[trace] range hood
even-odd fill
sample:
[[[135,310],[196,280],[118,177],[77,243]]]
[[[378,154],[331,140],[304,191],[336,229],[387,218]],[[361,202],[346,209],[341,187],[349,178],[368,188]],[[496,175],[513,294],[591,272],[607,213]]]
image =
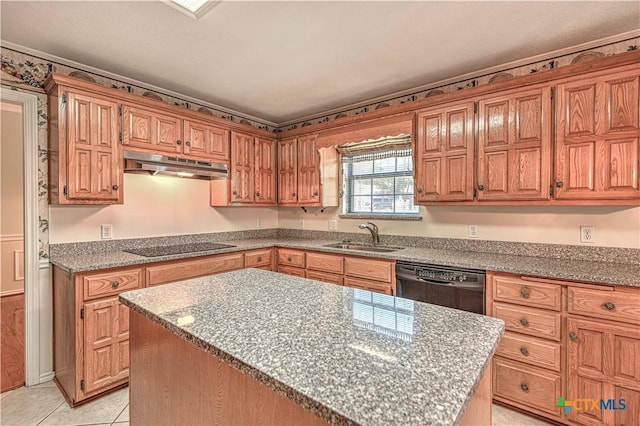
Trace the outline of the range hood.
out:
[[[228,164],[222,163],[191,159],[132,151],[124,151],[125,167],[123,172],[132,173],[139,173],[153,175],[160,175],[187,178],[208,180],[219,179],[224,179],[228,177]]]

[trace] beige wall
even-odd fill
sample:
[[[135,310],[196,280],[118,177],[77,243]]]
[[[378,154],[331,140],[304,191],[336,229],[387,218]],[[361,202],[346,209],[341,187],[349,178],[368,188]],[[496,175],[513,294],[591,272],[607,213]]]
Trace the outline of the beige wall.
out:
[[[257,218],[263,219],[263,228],[275,228],[278,223],[277,208],[247,208],[237,207],[213,208],[209,206],[209,181],[168,177],[124,174],[124,205],[97,207],[76,206],[72,207],[60,207],[50,206],[49,211],[50,230],[49,239],[51,243],[61,243],[100,240],[100,224],[113,224],[113,238],[117,239],[241,230],[257,229]]]
[[[491,207],[420,207],[423,222],[372,220],[379,226],[381,234],[392,234],[444,238],[468,238],[468,224],[479,225],[479,239],[491,240],[603,246],[616,247],[640,248],[640,207]],[[304,220],[304,228],[316,230],[328,230],[328,220],[337,220],[339,231],[368,233],[368,231],[358,229],[358,225],[366,220],[338,219],[339,209],[332,209],[321,214],[317,208],[309,209],[309,213],[304,213],[299,209],[281,208],[279,212],[279,228],[300,228],[300,219]],[[579,229],[581,225],[595,226],[595,238],[592,244],[581,243]]]
[[[3,103],[0,109],[0,121],[1,125],[0,138],[0,213],[1,217],[0,224],[0,234],[5,235],[23,234],[23,158],[23,125],[21,107]]]

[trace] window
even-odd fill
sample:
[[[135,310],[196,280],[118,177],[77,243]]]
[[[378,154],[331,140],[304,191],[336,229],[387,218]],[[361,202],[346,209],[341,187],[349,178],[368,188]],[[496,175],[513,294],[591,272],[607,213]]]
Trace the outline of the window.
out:
[[[355,150],[341,149],[344,184],[345,199],[344,207],[345,213],[360,214],[418,215],[419,209],[414,204],[411,147],[407,148],[406,143],[398,148],[386,146],[386,150],[380,150],[381,146],[373,152],[368,152],[364,149]],[[410,139],[405,137],[404,140],[410,143]]]

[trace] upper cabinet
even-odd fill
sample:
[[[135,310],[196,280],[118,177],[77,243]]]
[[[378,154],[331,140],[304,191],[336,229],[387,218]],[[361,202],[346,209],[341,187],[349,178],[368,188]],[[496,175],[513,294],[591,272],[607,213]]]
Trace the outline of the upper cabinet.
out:
[[[457,104],[450,104],[426,109],[418,112],[417,119],[417,136],[414,143],[414,161],[415,195],[416,203],[438,201],[469,201],[473,199],[474,130],[474,102],[469,102]]]
[[[158,152],[181,155],[214,161],[229,161],[229,131],[206,123],[159,111],[155,109],[126,104],[122,107],[123,120],[122,143],[125,147],[154,153]]]
[[[317,134],[297,138],[285,139],[278,142],[278,205],[317,206],[321,205],[320,172],[320,158],[317,146]]]
[[[231,131],[231,155],[229,179],[211,181],[211,205],[215,207],[233,205],[251,205],[272,206],[276,205],[276,140],[258,137],[250,134]]]
[[[556,198],[566,200],[623,199],[636,199],[640,197],[639,148],[640,129],[639,124],[639,80],[640,72],[637,68],[613,73],[602,73],[596,76],[569,80],[557,85],[556,130],[556,159],[555,184]]]
[[[79,92],[63,86],[57,86],[50,94],[48,107],[49,119],[49,203],[54,204],[123,204],[122,182],[123,178],[122,159],[119,143],[118,105],[115,99]]]
[[[513,90],[495,95],[487,96],[478,99],[478,124],[477,201],[496,200],[547,200],[551,197],[549,189],[551,172],[551,90],[548,86],[538,88]]]

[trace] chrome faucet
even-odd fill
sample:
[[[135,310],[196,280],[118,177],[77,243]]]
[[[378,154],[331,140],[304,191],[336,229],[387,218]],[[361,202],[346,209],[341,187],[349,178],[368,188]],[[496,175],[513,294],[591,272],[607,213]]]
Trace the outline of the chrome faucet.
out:
[[[373,223],[369,222],[365,222],[367,223],[360,224],[359,227],[361,229],[366,229],[370,232],[372,236],[373,244],[379,244],[380,242],[379,234],[378,230],[378,226]]]

